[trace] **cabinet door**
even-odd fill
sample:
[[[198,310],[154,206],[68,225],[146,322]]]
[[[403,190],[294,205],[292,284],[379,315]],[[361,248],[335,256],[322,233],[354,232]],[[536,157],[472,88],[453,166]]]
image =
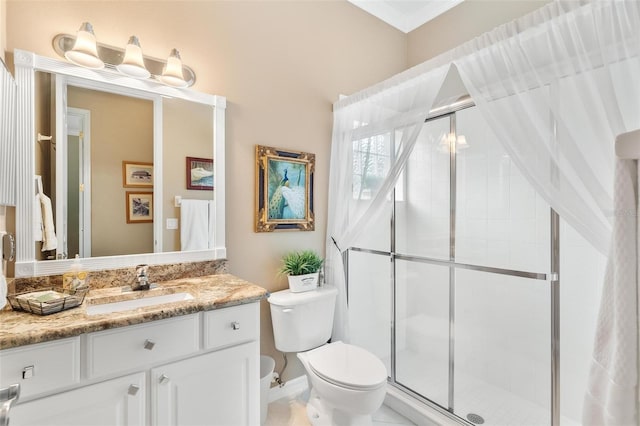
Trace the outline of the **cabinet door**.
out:
[[[256,341],[213,352],[153,369],[151,373],[153,423],[157,425],[187,426],[192,425],[214,425],[227,426],[259,424],[259,353],[258,344]]]
[[[87,426],[91,425],[120,426],[145,425],[145,373],[139,373],[84,387],[24,403],[19,403],[10,410],[10,425],[15,426],[38,425],[59,426]]]

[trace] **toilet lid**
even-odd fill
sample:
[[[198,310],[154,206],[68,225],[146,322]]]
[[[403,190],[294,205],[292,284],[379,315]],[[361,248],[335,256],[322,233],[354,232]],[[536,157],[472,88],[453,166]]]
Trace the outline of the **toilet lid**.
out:
[[[369,352],[359,347],[339,342],[335,342],[316,349],[309,353],[309,365],[315,373],[324,379],[339,386],[355,389],[368,389],[377,388],[387,382],[387,371],[382,361]]]

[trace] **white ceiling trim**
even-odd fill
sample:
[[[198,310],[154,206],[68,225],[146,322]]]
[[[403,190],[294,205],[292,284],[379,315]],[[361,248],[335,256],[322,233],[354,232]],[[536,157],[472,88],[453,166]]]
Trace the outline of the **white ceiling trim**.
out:
[[[408,33],[464,1],[465,0],[356,0],[348,0],[349,2],[375,16],[390,25],[405,33]]]

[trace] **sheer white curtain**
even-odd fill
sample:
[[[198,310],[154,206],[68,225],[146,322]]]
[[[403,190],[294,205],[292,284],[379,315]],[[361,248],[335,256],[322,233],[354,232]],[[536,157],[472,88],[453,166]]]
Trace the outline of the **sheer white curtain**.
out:
[[[325,269],[327,282],[337,287],[339,291],[334,322],[333,340],[349,341],[349,333],[344,269],[342,252],[353,246],[354,242],[366,232],[375,232],[375,222],[388,210],[390,194],[405,165],[449,68],[449,63],[438,60],[420,66],[359,94],[334,104],[334,123],[332,141],[331,161]],[[375,185],[369,185],[365,191],[355,189],[367,184],[364,180],[354,181],[354,145],[366,140],[368,148],[378,139],[386,149],[386,159],[377,158],[385,163],[376,178]],[[395,140],[393,144],[387,143],[390,139]]]
[[[636,244],[637,171],[625,161],[614,159],[614,142],[617,134],[640,128],[640,3],[636,1],[585,1],[580,2],[555,2],[524,18],[501,27],[457,49],[455,62],[463,82],[485,119],[527,179],[557,212],[600,251],[609,255],[592,361],[589,389],[585,398],[583,421],[584,425],[637,425],[638,379],[638,260]]]
[[[591,2],[555,2],[521,19],[498,28],[456,49],[454,61],[465,85],[485,119],[522,172],[554,209],[600,251],[607,254],[612,224],[614,159],[613,144],[616,135],[639,127],[640,81],[640,20],[637,1],[595,1]]]

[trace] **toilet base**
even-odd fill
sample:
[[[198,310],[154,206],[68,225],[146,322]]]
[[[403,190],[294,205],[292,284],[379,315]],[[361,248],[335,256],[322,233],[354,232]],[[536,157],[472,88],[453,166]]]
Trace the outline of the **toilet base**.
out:
[[[338,409],[330,409],[312,389],[306,408],[307,418],[313,426],[372,426],[372,415],[362,415],[350,413],[346,413]]]

